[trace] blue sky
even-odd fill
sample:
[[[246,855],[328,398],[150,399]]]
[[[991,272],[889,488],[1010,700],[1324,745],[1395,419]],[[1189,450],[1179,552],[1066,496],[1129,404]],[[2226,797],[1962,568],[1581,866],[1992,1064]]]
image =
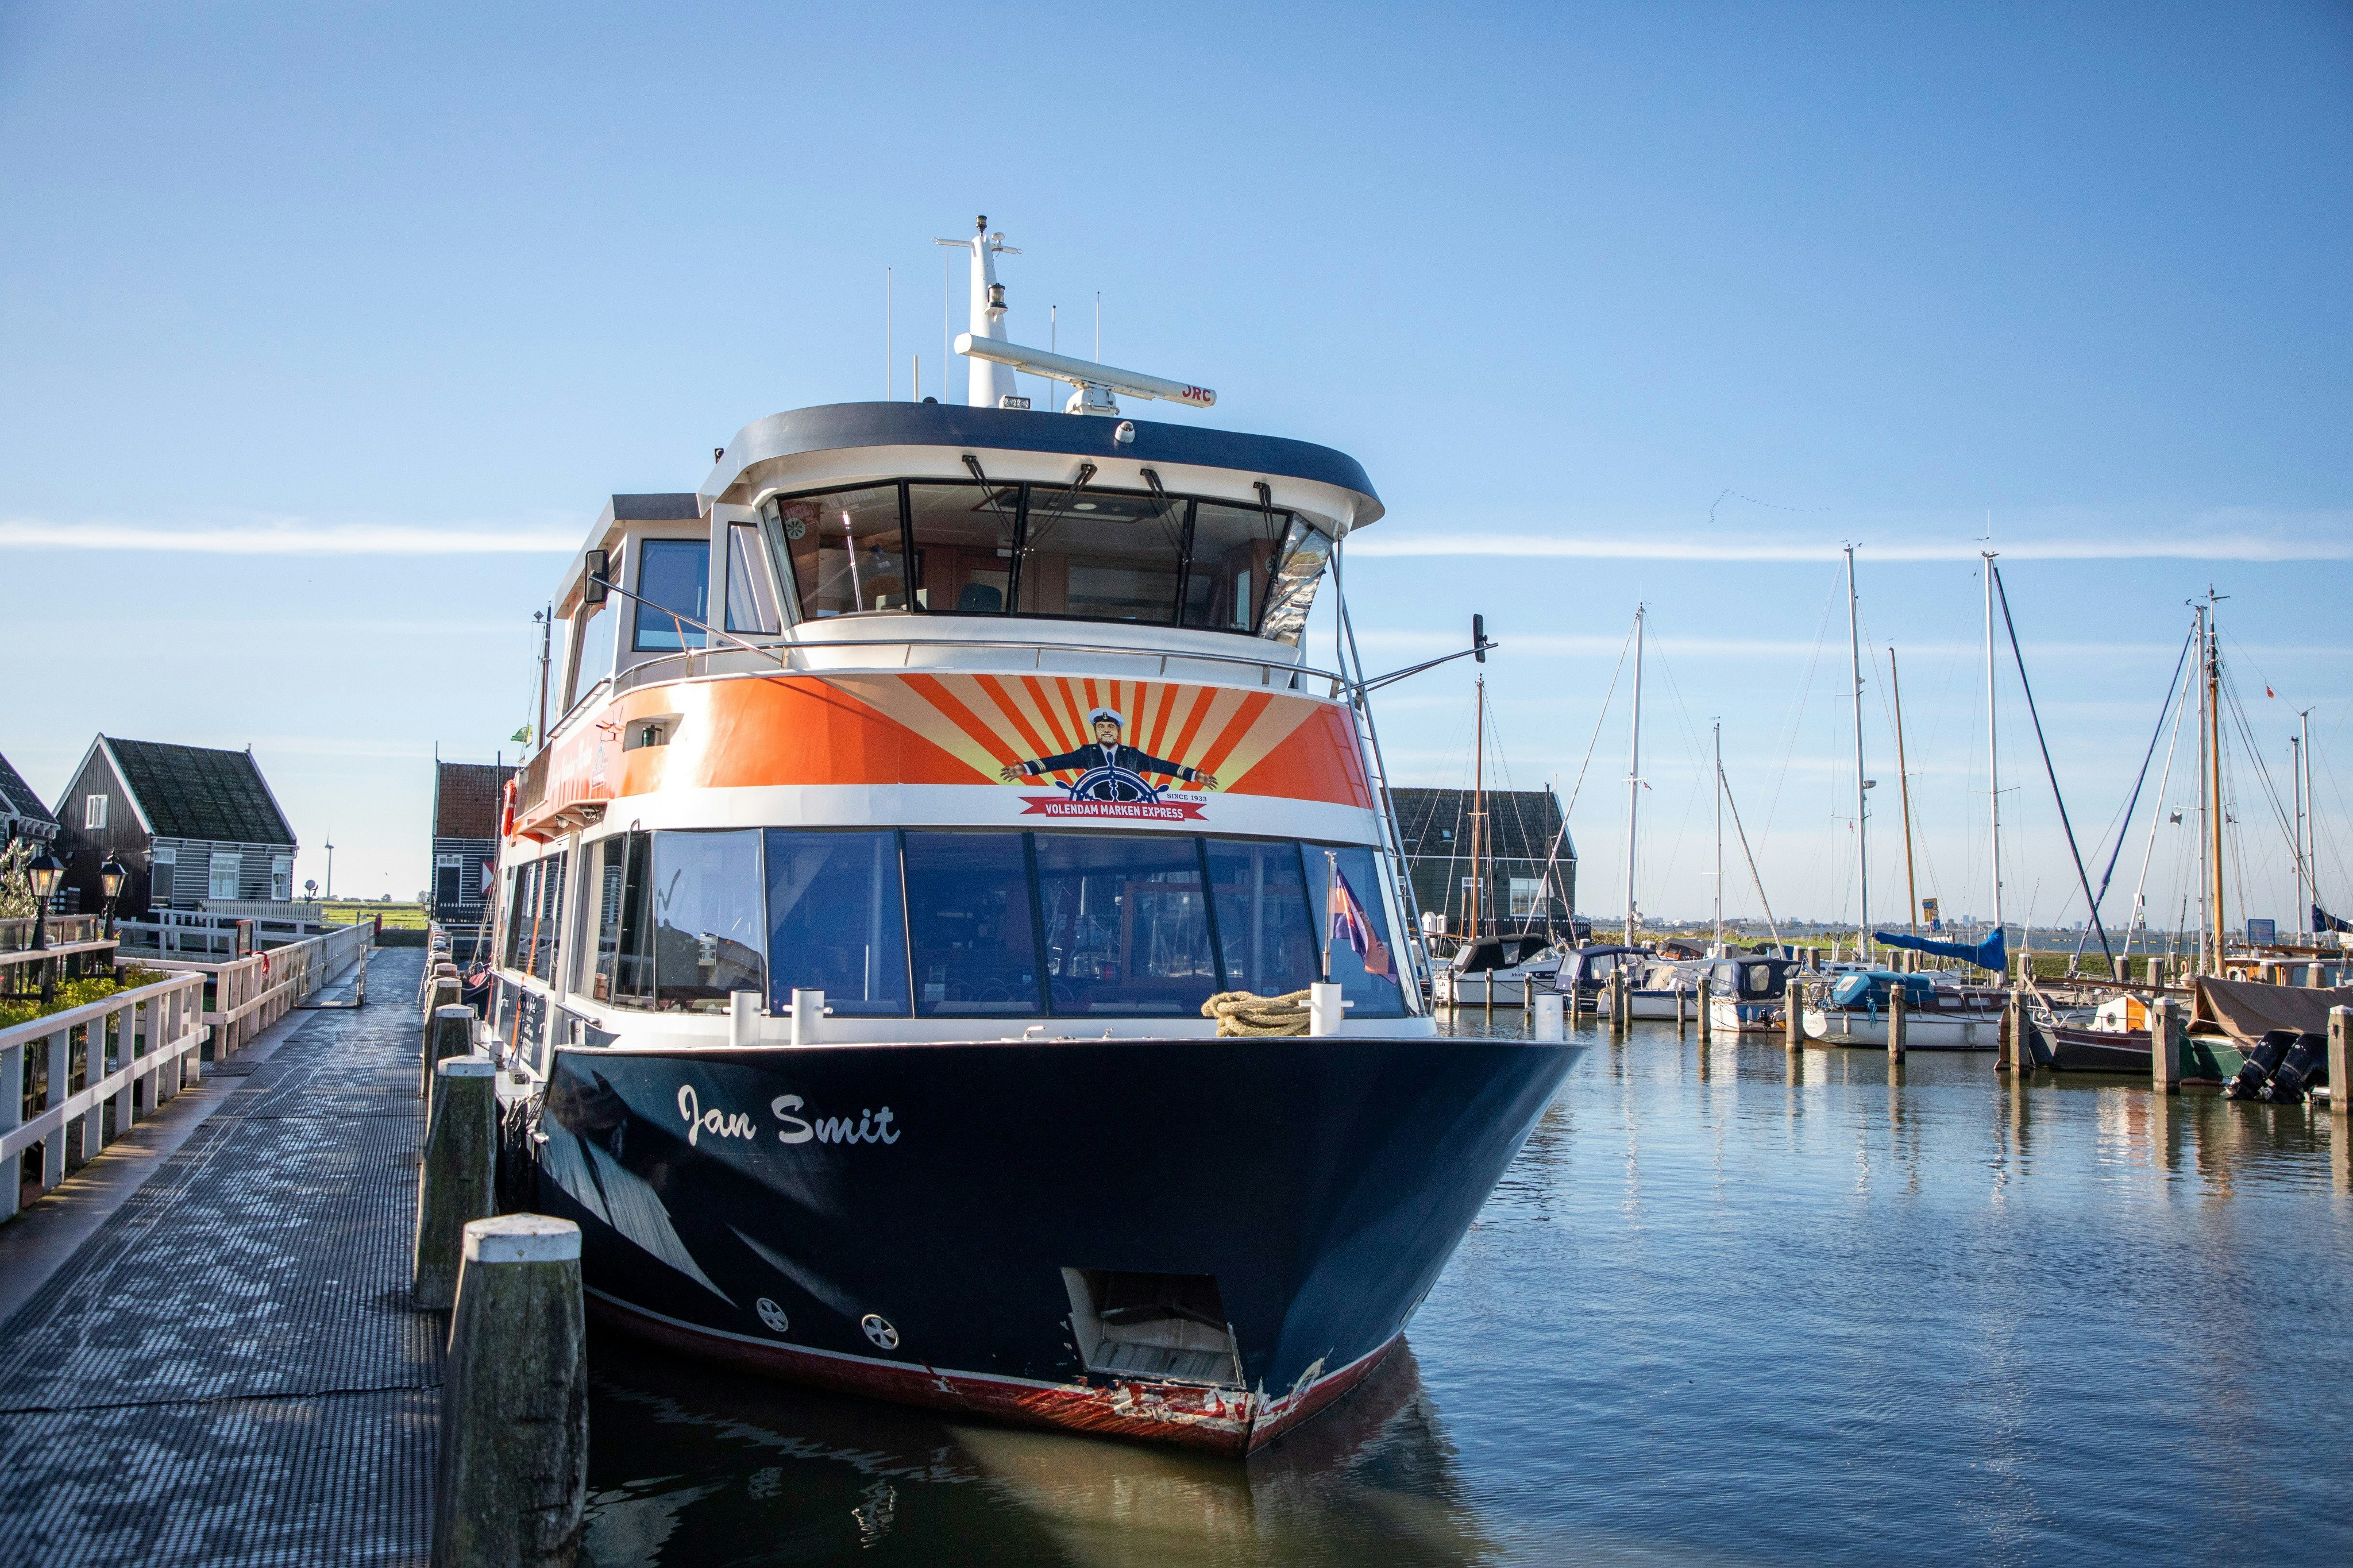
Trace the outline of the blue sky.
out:
[[[1708,906],[1707,726],[1721,718],[1728,769],[1777,913],[1852,917],[1853,831],[1837,546],[1857,541],[1869,648],[1898,647],[1926,891],[1956,911],[1986,907],[1978,537],[1992,528],[2060,775],[2090,854],[2138,771],[2194,594],[2214,585],[2251,728],[2278,775],[2296,710],[2314,710],[2323,895],[2353,905],[2341,756],[2352,754],[2353,405],[2353,11],[2287,3],[2242,6],[1642,6],[1094,9],[115,5],[0,7],[0,751],[53,793],[96,731],[257,748],[320,877],[332,832],[339,890],[410,895],[422,884],[430,753],[488,758],[527,715],[533,606],[607,493],[693,487],[713,446],[769,411],[882,394],[884,268],[892,269],[896,394],[916,353],[937,390],[943,236],[984,210],[1026,254],[1007,260],[1014,337],[1089,352],[1099,290],[1105,359],[1216,386],[1217,410],[1149,414],[1324,440],[1362,458],[1391,510],[1357,542],[1350,588],[1376,664],[1444,646],[1480,610],[1506,645],[1488,667],[1504,764],[1518,784],[1577,779],[1635,602],[1651,609],[1640,902],[1670,917]],[[2013,679],[2004,672],[2008,910],[2058,918],[2072,875]],[[1457,666],[1395,690],[1382,721],[1400,781],[1452,784],[1468,773],[1469,674]],[[1622,910],[1626,758],[1621,689],[1576,802],[1588,911]],[[2240,763],[2244,895],[2258,914],[2294,915],[2284,837]],[[1873,911],[1901,912],[1900,847],[1891,797],[1873,822]],[[1869,770],[1894,788],[1883,679],[1866,689]],[[2178,903],[2187,833],[2162,829],[2150,901]],[[2146,803],[2107,910],[2120,920],[2141,850]]]

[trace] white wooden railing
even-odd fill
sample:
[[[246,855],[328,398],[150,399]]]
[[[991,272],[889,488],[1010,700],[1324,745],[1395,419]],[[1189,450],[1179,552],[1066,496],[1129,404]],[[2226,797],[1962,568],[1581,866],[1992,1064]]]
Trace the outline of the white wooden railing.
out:
[[[14,1215],[19,1205],[18,1162],[23,1151],[38,1142],[44,1145],[42,1185],[52,1188],[65,1178],[69,1125],[79,1118],[78,1160],[95,1156],[106,1140],[105,1102],[116,1100],[115,1137],[180,1091],[199,1071],[199,1051],[206,1035],[203,1009],[204,976],[188,973],[0,1030],[0,1220]],[[27,1051],[45,1054],[47,1076],[47,1108],[26,1120],[22,1113]],[[77,1054],[84,1060],[85,1088],[69,1091]]]
[[[202,1017],[214,1030],[214,1056],[216,1060],[241,1047],[356,960],[363,963],[373,943],[373,921],[333,928],[325,934],[280,948],[228,960],[142,959],[146,966],[170,972],[195,973],[209,977],[211,989]]]

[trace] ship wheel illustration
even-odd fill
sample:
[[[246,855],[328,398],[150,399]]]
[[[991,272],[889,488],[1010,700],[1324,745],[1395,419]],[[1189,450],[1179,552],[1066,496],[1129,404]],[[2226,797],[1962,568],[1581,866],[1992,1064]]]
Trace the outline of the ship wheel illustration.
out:
[[[885,1350],[895,1350],[901,1342],[899,1332],[892,1324],[879,1315],[869,1312],[860,1321],[860,1327],[868,1338],[877,1346]]]

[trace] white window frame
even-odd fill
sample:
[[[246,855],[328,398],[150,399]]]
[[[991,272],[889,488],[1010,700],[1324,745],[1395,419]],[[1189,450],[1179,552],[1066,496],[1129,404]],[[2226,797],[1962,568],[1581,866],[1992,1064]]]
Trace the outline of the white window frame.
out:
[[[103,793],[93,793],[85,795],[84,831],[104,831],[108,826],[109,796]]]
[[[209,856],[206,900],[230,901],[238,899],[238,884],[242,869],[242,855],[240,851],[215,851]],[[224,868],[227,871],[229,889],[225,895],[220,891]]]

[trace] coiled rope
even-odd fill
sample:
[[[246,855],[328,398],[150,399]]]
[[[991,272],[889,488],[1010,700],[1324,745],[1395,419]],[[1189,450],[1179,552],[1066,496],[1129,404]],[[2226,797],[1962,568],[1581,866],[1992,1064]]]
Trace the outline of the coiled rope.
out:
[[[1307,1006],[1310,993],[1304,989],[1281,996],[1268,997],[1247,992],[1231,992],[1214,994],[1201,1005],[1201,1016],[1217,1020],[1219,1037],[1271,1037],[1301,1036],[1307,1034],[1311,1016]]]

